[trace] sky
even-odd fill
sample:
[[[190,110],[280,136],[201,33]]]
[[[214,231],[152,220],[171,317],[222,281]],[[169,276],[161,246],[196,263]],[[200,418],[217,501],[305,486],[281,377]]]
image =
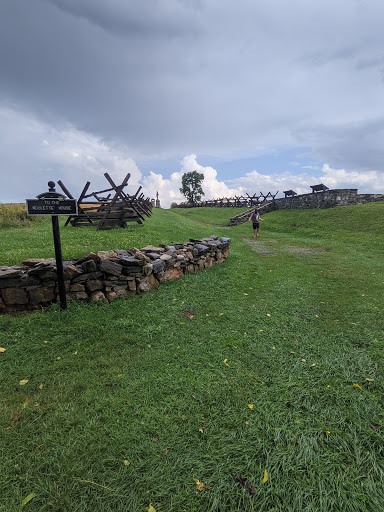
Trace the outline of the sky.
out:
[[[323,183],[330,188],[357,188],[360,193],[384,193],[384,4],[383,0],[154,0],[0,0],[0,203],[23,202],[47,190],[47,182],[61,180],[75,198],[89,180],[91,192],[110,187],[104,176],[105,171],[119,184],[128,172],[131,176],[126,191],[133,195],[140,185],[146,197],[154,198],[158,192],[162,208],[185,199],[179,190],[183,173],[195,170],[204,174],[204,199],[271,192],[279,197],[289,188],[299,193],[311,193],[310,185]]]

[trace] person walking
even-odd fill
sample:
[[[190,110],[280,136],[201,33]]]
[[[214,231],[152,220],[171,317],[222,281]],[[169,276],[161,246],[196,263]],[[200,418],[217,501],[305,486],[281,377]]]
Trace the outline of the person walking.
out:
[[[253,227],[253,233],[255,239],[258,235],[260,225],[259,221],[265,221],[260,216],[258,208],[255,208],[248,220],[251,221],[252,219]]]

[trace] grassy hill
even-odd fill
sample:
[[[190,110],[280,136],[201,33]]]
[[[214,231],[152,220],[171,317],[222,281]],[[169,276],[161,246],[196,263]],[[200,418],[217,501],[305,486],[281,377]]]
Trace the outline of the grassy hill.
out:
[[[0,481],[0,511],[18,511],[24,498],[34,493],[22,510],[45,511],[149,511],[151,503],[157,512],[248,511],[383,511],[383,432],[384,426],[383,391],[384,322],[382,312],[384,296],[383,241],[384,202],[329,210],[281,211],[265,215],[258,240],[253,240],[250,222],[228,230],[229,218],[239,211],[212,208],[156,210],[143,226],[100,232],[92,228],[61,228],[64,258],[68,259],[92,251],[185,241],[189,238],[215,234],[232,237],[230,257],[222,264],[163,285],[149,293],[106,305],[71,304],[65,313],[54,307],[49,311],[17,317],[0,317],[1,346],[7,350],[0,352],[2,473]],[[26,257],[54,256],[49,218],[32,225],[0,229],[0,265],[16,264]]]

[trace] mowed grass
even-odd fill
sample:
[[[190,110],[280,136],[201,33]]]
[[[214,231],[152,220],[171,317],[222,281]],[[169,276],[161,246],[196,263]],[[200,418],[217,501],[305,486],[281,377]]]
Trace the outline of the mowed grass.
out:
[[[383,249],[384,203],[320,210],[274,212],[263,216],[259,239],[253,240],[251,223],[225,230],[233,209],[156,210],[144,226],[98,233],[94,228],[61,228],[63,251],[68,259],[92,251],[184,241],[192,237],[216,235],[232,237],[230,257],[222,264],[163,285],[149,293],[106,305],[70,304],[66,313],[53,306],[49,311],[21,316],[0,318],[1,340],[1,409],[2,477],[0,481],[0,511],[149,511],[151,503],[157,512],[246,511],[373,511],[384,511],[383,396],[384,323],[382,309],[384,296]],[[0,265],[15,263],[26,257],[53,256],[53,241],[48,219],[31,227],[0,231]],[[247,487],[233,480],[240,472]],[[33,492],[33,498],[21,509],[21,502]]]

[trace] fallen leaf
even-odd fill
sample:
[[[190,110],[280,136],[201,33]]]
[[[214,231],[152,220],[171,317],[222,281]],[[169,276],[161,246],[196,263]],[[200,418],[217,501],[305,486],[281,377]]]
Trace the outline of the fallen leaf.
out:
[[[265,469],[263,478],[262,483],[265,484],[268,480],[268,474],[266,469]]]
[[[249,409],[251,409],[252,410],[254,406],[254,404],[248,404]]]
[[[219,316],[221,316],[225,313],[220,313]]]
[[[271,316],[268,312],[268,314],[265,315],[269,317]]]
[[[152,438],[150,439],[154,442],[157,442],[158,440],[158,438]]]
[[[32,492],[34,493],[31,493],[27,496],[25,497],[21,503],[22,508],[24,506],[31,500],[36,496],[36,493]]]
[[[123,463],[124,461],[124,465],[128,465],[126,466],[130,465],[130,461],[126,459],[124,459]]]
[[[316,363],[314,363],[310,366],[312,367],[316,366]]]
[[[353,387],[359,389],[361,389],[360,385],[356,384],[353,384]]]
[[[6,351],[6,349],[2,347],[0,347],[0,353],[2,353]]]
[[[42,388],[43,390],[44,385],[41,383],[39,386],[40,391]]]
[[[248,479],[245,483],[245,487],[249,492],[251,495],[255,495],[257,491],[253,484]]]
[[[248,294],[249,293],[244,293],[243,295],[247,296]]]
[[[327,434],[329,435],[331,432],[332,431],[327,430],[326,433]]]
[[[168,453],[168,449],[165,449],[163,453],[165,455]]]
[[[151,502],[149,506],[148,512],[156,512],[156,509],[152,506]]]
[[[247,419],[245,422],[246,425],[249,425],[250,423],[249,419],[248,421]]]
[[[24,380],[20,380],[19,385],[22,385],[20,386],[27,384],[29,381],[29,379],[22,379]]]
[[[204,488],[204,483],[199,481],[200,480],[195,480],[197,486],[197,490],[200,491],[202,491]]]
[[[252,482],[247,479],[245,481],[244,479],[240,471],[239,471],[237,475],[232,474],[232,479],[233,477],[234,481],[239,483],[239,487],[241,488],[245,487],[249,492],[251,495],[255,495],[257,491],[254,486]]]
[[[77,355],[78,353],[77,349],[74,353],[74,355]]]
[[[231,366],[227,363],[228,359],[226,359],[225,358],[224,363],[227,367],[229,367]]]
[[[199,432],[202,433],[204,432],[203,428],[199,428]]]
[[[374,379],[366,378],[366,381],[369,382],[374,382]]]

